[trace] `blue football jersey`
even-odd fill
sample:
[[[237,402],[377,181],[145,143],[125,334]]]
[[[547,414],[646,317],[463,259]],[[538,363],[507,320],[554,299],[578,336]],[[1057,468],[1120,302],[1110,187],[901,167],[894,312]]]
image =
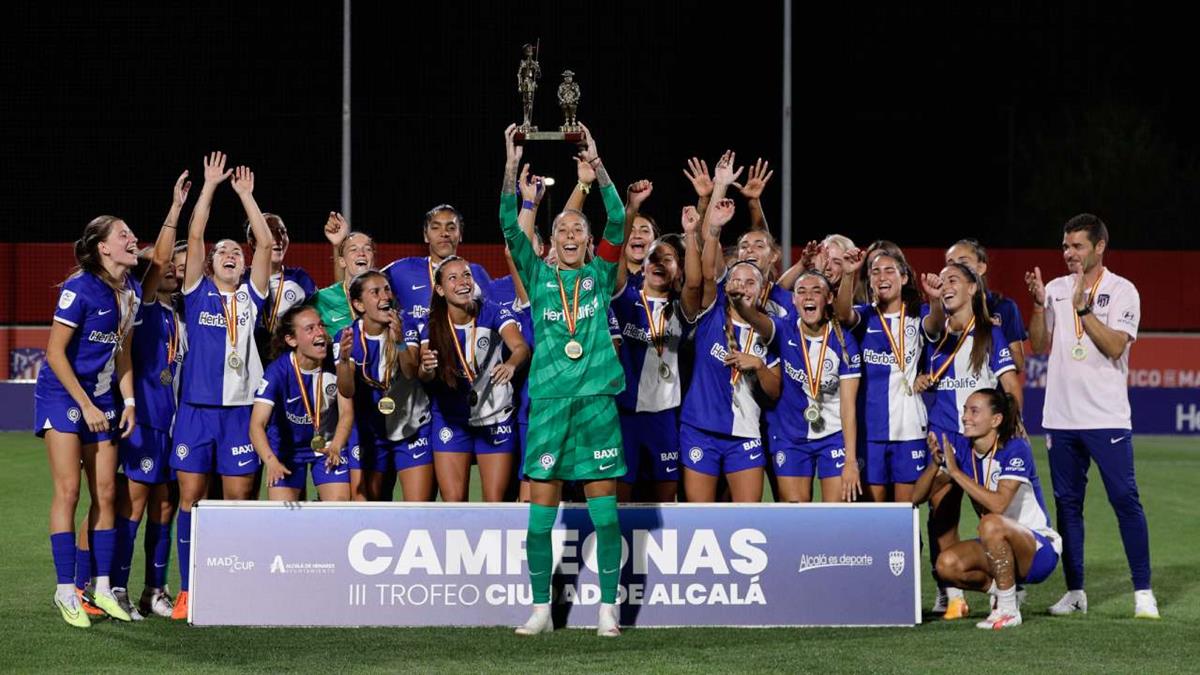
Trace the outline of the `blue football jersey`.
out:
[[[407,257],[396,260],[380,270],[387,276],[399,307],[417,322],[418,326],[423,325],[428,315],[435,268],[428,256],[423,257]],[[476,289],[475,298],[489,297],[491,279],[483,267],[474,263],[469,263]]]
[[[327,443],[333,438],[338,419],[336,374],[319,368],[309,371],[299,370],[293,352],[288,352],[267,366],[256,393],[255,402],[273,406],[272,415],[267,426],[267,437],[272,448],[280,457],[292,457],[300,461],[311,461],[322,455],[312,449],[310,444],[317,431],[312,417],[319,417],[321,435]]]
[[[938,429],[963,432],[961,416],[966,399],[973,393],[981,389],[998,387],[1000,374],[1016,370],[1010,349],[1000,328],[990,325],[982,328],[992,332],[992,344],[988,357],[979,371],[972,370],[970,362],[972,347],[976,336],[982,327],[976,326],[966,335],[947,331],[937,342],[928,342],[926,348],[926,374],[937,375],[936,384],[931,387],[933,394],[929,412],[929,425]]]
[[[626,411],[643,412],[656,412],[679,407],[682,399],[682,380],[679,361],[680,347],[685,331],[691,326],[683,320],[682,310],[677,300],[644,296],[639,288],[627,282],[624,289],[612,302],[611,309],[619,324],[622,341],[619,353],[626,379],[626,387],[617,397],[617,404]]]
[[[177,406],[180,368],[187,349],[186,326],[173,307],[157,302],[150,302],[141,306],[134,329],[132,359],[136,405],[136,421],[139,425],[170,432]],[[169,374],[164,383],[163,373]]]
[[[362,319],[356,320],[347,330],[352,330],[352,344],[350,356],[355,365],[356,375],[354,400],[355,426],[359,428],[368,427],[370,437],[399,441],[411,437],[431,419],[430,399],[419,381],[404,377],[398,364],[399,352],[408,346],[419,344],[419,328],[412,318],[401,312],[405,343],[394,345],[391,358],[385,358],[390,350],[385,350],[386,331],[374,336],[364,334]],[[395,411],[388,416],[378,411],[378,402],[385,396],[391,397],[395,405]],[[340,351],[340,345],[335,344],[335,359],[346,358]],[[373,386],[387,384],[386,390]],[[388,368],[392,373],[389,379]]]
[[[842,332],[844,343],[838,339],[836,332],[827,328],[824,335],[817,337],[804,336],[797,320],[774,317],[775,331],[769,346],[769,352],[782,360],[782,389],[778,405],[774,406],[770,421],[772,434],[794,441],[816,440],[842,431],[840,385],[843,379],[857,379],[861,377],[861,354],[852,333]],[[805,410],[814,403],[820,408],[819,430],[805,418]],[[813,398],[809,367],[813,369],[812,376],[820,373],[817,397]]]
[[[886,442],[924,439],[928,426],[926,409],[921,397],[911,392],[919,371],[920,360],[925,343],[920,316],[896,313],[884,314],[882,322],[874,304],[859,304],[854,308],[860,319],[850,331],[860,346],[862,353],[863,369],[859,410],[863,412],[866,440]],[[895,349],[902,351],[904,364],[903,371],[898,364]]]
[[[131,277],[127,277],[124,289],[119,292],[92,273],[81,271],[66,280],[62,286],[54,315],[54,321],[75,329],[65,349],[66,357],[82,388],[94,402],[109,401],[113,395],[117,351],[121,342],[133,328],[141,300],[141,285]],[[38,372],[35,394],[40,397],[70,397],[65,388],[48,365],[43,365]]]
[[[267,297],[249,283],[242,283],[234,293],[221,292],[210,277],[204,276],[191,289],[184,289],[184,316],[189,343],[182,367],[181,400],[194,405],[225,406],[253,404],[255,390],[261,380],[263,369],[253,330]],[[235,331],[227,330],[226,310],[235,316]],[[238,368],[229,363],[231,355],[237,355]]]
[[[517,325],[517,319],[507,307],[485,300],[480,302],[478,315],[474,324],[458,325],[454,327],[462,354],[439,354],[439,359],[450,359],[457,365],[458,387],[450,389],[437,377],[426,386],[431,395],[433,409],[445,420],[482,427],[510,419],[514,406],[513,386],[511,382],[500,385],[493,384],[490,374],[492,369],[501,362],[504,342],[499,332],[509,324]],[[420,341],[425,344],[429,338],[429,325],[425,324],[419,329]],[[468,380],[463,360],[472,371],[473,383]],[[470,404],[472,391],[475,404]]]

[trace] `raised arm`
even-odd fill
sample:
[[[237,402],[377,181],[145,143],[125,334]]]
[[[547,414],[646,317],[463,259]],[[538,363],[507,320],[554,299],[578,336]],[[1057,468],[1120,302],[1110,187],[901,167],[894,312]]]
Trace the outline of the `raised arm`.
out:
[[[1080,317],[1080,324],[1085,332],[1105,357],[1109,359],[1117,359],[1123,354],[1126,347],[1133,338],[1127,333],[1110,327],[1098,318],[1091,312],[1092,304],[1092,298],[1088,297],[1083,279],[1083,274],[1077,272],[1074,276],[1076,281],[1073,296],[1073,307],[1077,313],[1086,310],[1087,313]]]
[[[815,241],[809,241],[806,245],[797,261],[781,275],[777,282],[780,287],[790,292],[794,287],[801,274],[810,269],[824,270],[824,245]]]
[[[538,259],[531,242],[521,229],[518,222],[519,207],[517,190],[518,174],[523,148],[515,144],[514,136],[518,127],[511,123],[505,130],[506,158],[505,168],[500,198],[499,218],[504,237],[513,259],[519,277],[527,283],[535,269]]]
[[[642,179],[628,186],[625,211],[625,237],[627,241],[634,222],[639,214],[641,206],[650,195],[653,189],[652,181]],[[620,259],[618,265],[614,296],[620,294],[624,289],[628,275],[626,247],[622,245]]]
[[[861,320],[854,308],[855,287],[857,283],[858,273],[865,261],[865,253],[857,248],[852,248],[844,253],[844,264],[842,276],[834,302],[835,315],[838,321],[845,325],[853,327]]]
[[[714,297],[717,278],[720,270],[724,269],[723,251],[720,239],[722,229],[733,217],[735,210],[734,202],[729,199],[720,199],[713,202],[705,213],[702,227],[704,238],[702,257],[702,270],[706,284],[705,297],[709,295],[708,284],[712,286]]]
[[[681,296],[681,307],[685,320],[693,321],[701,309],[710,305],[715,297],[715,284],[711,285],[712,297],[705,297],[704,293],[710,284],[706,284],[701,261],[701,241],[699,235],[700,216],[695,207],[689,205],[682,208],[681,221],[685,249],[683,286]]]
[[[195,286],[204,274],[205,264],[205,231],[210,212],[213,195],[220,184],[229,178],[233,171],[225,169],[226,157],[224,153],[218,151],[212,153],[204,159],[204,182],[196,204],[192,211],[187,240],[187,257],[182,290],[187,290]],[[267,242],[274,241],[269,236]]]
[[[717,164],[714,171],[713,186],[709,208],[704,213],[705,222],[710,224],[705,226],[705,232],[711,236],[711,223],[714,210],[729,208],[728,217],[732,218],[732,200],[725,199],[728,188],[741,174],[745,167],[738,167],[735,172],[736,153],[727,150]],[[710,254],[708,242],[705,249],[708,254],[705,258],[706,272],[712,274],[714,279],[719,277],[724,268],[724,256],[719,239],[720,233],[718,228],[715,244]],[[729,221],[725,220],[722,226]]]
[[[543,177],[529,174],[529,164],[524,164],[519,175],[518,182],[521,204],[518,216],[518,224],[530,242],[536,247],[537,238],[536,227],[536,212],[545,193],[545,183]],[[535,250],[535,254],[541,252]]]
[[[1034,267],[1033,272],[1025,272],[1025,282],[1033,300],[1033,309],[1029,324],[1029,337],[1032,353],[1037,354],[1045,354],[1049,352],[1051,345],[1051,338],[1047,325],[1045,313],[1046,309],[1046,290],[1039,267]]]
[[[706,161],[692,156],[687,162],[687,168],[682,171],[692,185],[697,197],[696,209],[702,216],[707,210],[713,189],[713,183]]]
[[[577,156],[575,159],[577,175],[577,183],[566,203],[565,209],[573,209],[582,212],[585,201],[596,179],[596,173],[590,164]]]
[[[155,296],[166,266],[170,264],[177,235],[177,224],[181,209],[186,200],[191,184],[187,179],[189,172],[185,170],[180,175],[174,185],[172,203],[155,242],[148,267],[142,279],[143,297],[148,303]]]
[[[602,239],[597,246],[597,256],[615,264],[620,254],[620,248],[629,235],[632,223],[625,223],[625,208],[599,155],[594,137],[586,126],[581,124],[584,133],[585,149],[579,154],[579,158],[585,161],[595,170],[607,216],[607,220]]]
[[[739,316],[749,324],[763,339],[766,344],[772,343],[775,336],[775,325],[771,318],[767,315],[753,302],[753,298],[744,295],[740,295],[735,298],[731,296],[729,301]]]
[[[773,175],[773,171],[769,169],[769,163],[758,158],[754,164],[750,166],[745,186],[736,182],[732,183],[747,201],[751,220],[751,230],[767,230],[768,226],[761,202],[762,193],[767,183]]]
[[[920,283],[930,306],[930,312],[922,319],[922,326],[927,336],[940,337],[946,318],[941,298],[942,294],[942,282],[939,276],[931,273],[921,274]]]
[[[253,172],[247,166],[238,166],[232,181],[233,188],[240,198],[256,242],[250,269],[250,279],[252,287],[264,298],[269,290],[270,261],[274,238],[253,195],[255,180]]]
[[[324,227],[324,235],[333,248],[331,257],[334,283],[341,283],[345,277],[345,269],[339,265],[337,260],[340,247],[350,232],[349,224],[340,213],[330,212]]]

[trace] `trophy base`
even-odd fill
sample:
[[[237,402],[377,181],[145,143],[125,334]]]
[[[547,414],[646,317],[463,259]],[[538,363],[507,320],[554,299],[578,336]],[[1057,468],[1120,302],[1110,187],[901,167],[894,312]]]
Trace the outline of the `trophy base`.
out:
[[[533,141],[564,141],[578,143],[583,140],[583,135],[582,131],[538,131],[534,130],[526,132],[518,130],[514,135],[514,140],[518,142]]]

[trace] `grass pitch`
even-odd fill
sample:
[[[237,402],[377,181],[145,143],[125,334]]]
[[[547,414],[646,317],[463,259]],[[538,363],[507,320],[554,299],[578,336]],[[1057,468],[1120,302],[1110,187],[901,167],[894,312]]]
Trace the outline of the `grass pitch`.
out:
[[[630,629],[618,640],[601,640],[586,630],[565,630],[535,639],[516,638],[509,629],[280,629],[196,628],[154,617],[132,625],[103,621],[84,631],[65,626],[51,604],[54,582],[47,532],[47,511],[51,490],[43,443],[30,434],[0,433],[0,520],[3,543],[0,562],[0,672],[343,672],[544,672],[574,670],[596,672],[898,672],[1200,672],[1200,521],[1197,517],[1195,483],[1200,477],[1200,443],[1194,438],[1140,437],[1134,440],[1139,482],[1150,525],[1154,586],[1164,620],[1157,622],[1132,619],[1132,589],[1113,514],[1099,480],[1093,480],[1087,503],[1087,570],[1090,613],[1086,617],[1052,618],[1043,612],[1065,589],[1061,571],[1044,583],[1030,588],[1021,628],[994,634],[973,628],[985,611],[984,596],[969,593],[973,620],[949,623],[927,614],[926,624],[910,629]],[[139,542],[131,576],[133,597],[140,595],[142,556]],[[1051,489],[1043,441],[1034,444],[1046,490]],[[974,516],[964,505],[963,536],[973,536]],[[926,565],[923,581],[926,608],[933,600]],[[171,588],[179,588],[174,557]]]

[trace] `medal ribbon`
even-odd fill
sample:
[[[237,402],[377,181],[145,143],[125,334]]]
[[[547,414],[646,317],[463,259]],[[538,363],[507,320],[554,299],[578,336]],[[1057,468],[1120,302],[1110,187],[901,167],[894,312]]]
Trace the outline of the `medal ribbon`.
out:
[[[990,474],[990,470],[998,444],[998,436],[994,441],[990,450],[986,457],[988,463],[983,476],[983,482],[979,481],[978,470],[975,463],[976,461],[973,448],[971,453],[972,459],[972,479],[978,484],[990,490],[990,487],[985,483],[989,480]],[[979,466],[983,465],[983,458],[978,458]]]
[[[735,334],[735,330],[732,326],[732,321],[730,317],[727,326],[727,345],[730,350],[745,352],[751,348],[756,335],[753,327],[749,328],[746,340],[744,345],[738,343]],[[730,382],[735,388],[742,375],[741,370],[734,366]]]
[[[178,350],[180,336],[179,335],[180,330],[178,316],[172,308],[171,313],[172,322],[168,325],[167,334],[167,362],[166,366],[168,370],[174,365]]]
[[[816,372],[814,374],[809,355],[809,350],[806,338],[801,331],[802,352],[805,370],[808,377],[808,388],[811,401],[818,402],[821,378],[823,374],[825,356],[828,348],[831,325],[826,321]]]
[[[578,314],[580,285],[582,280],[582,272],[577,276],[574,284],[573,299],[572,305],[568,306],[567,298],[565,288],[561,276],[560,270],[556,268],[555,272],[568,331],[572,339],[575,337]]]
[[[317,374],[313,376],[313,396],[311,404],[294,351],[291,356],[291,362],[305,410],[313,424],[315,438],[320,435],[320,419],[322,398],[320,386],[321,376],[319,366]]]
[[[229,302],[227,304],[223,293],[219,295],[224,317],[226,321],[226,330],[232,349],[236,354],[237,348],[237,322],[238,310],[235,290],[230,296]]]
[[[874,308],[880,320],[884,332],[895,357],[896,364],[902,376],[905,377],[906,367],[906,358],[905,341],[906,337],[905,322],[905,308],[902,302],[898,321],[899,329],[899,336],[898,343],[891,330],[890,325],[877,304]]]
[[[127,287],[120,291],[114,289],[114,297],[118,310],[118,321],[116,347],[117,351],[121,351],[125,336],[134,321],[133,312],[133,305],[136,297],[132,290]]]
[[[285,272],[285,268],[281,266],[280,276],[280,280],[276,290],[276,294],[272,305],[272,309],[270,313],[266,318],[265,324],[267,331],[273,333],[277,321],[286,280]]]
[[[447,320],[453,340],[457,357],[464,370],[464,372],[469,383],[473,384],[476,376],[473,366],[476,354],[475,346],[476,342],[477,319],[472,317],[470,329],[470,342],[466,349],[461,344],[457,334],[457,328],[447,314]],[[468,359],[466,352],[468,348],[470,351],[470,358]]]
[[[931,380],[931,384],[936,383],[942,377],[954,360],[957,354],[965,342],[967,337],[971,335],[975,324],[975,317],[972,318],[960,336],[954,348],[940,368],[934,371],[933,364],[933,357],[930,358],[930,368],[929,375]],[[935,349],[933,353],[934,357],[939,352],[949,337],[950,333],[948,321],[945,333]]]
[[[660,319],[658,323],[655,322],[651,305],[646,295],[644,290],[639,290],[643,306],[644,311],[646,315],[651,341],[661,361],[665,347],[666,319],[665,306],[663,311],[659,315]]]
[[[1094,299],[1095,294],[1099,286],[1104,275],[1105,270],[1102,268],[1100,273],[1088,292],[1088,306],[1090,307]],[[1074,316],[1074,326],[1077,343],[1080,343],[1084,334],[1082,319],[1077,313]]]
[[[365,326],[360,325],[359,340],[363,355],[363,362],[361,366],[361,375],[365,382],[371,387],[385,391],[389,389],[392,376],[392,359],[389,353],[390,336],[386,335],[387,331],[385,327],[385,336],[380,349],[380,358],[384,373],[382,381],[375,379],[368,374],[369,354],[366,341]]]

